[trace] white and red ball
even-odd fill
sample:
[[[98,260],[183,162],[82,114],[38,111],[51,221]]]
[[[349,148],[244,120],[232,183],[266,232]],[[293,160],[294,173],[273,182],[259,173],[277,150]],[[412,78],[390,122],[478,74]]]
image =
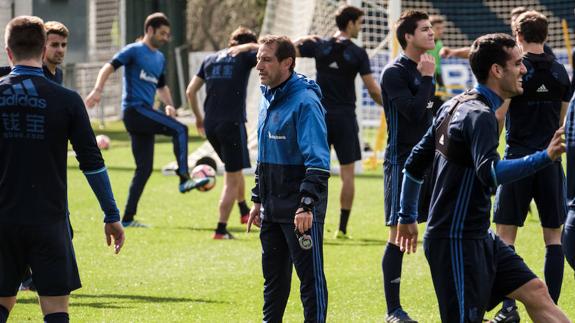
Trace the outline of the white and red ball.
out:
[[[97,137],[96,135],[96,140],[98,148],[102,150],[106,150],[109,149],[111,141],[109,137],[105,135],[98,135]]]
[[[215,187],[216,181],[216,171],[211,166],[204,164],[200,164],[193,169],[190,176],[194,179],[208,178],[209,182],[203,186],[198,188],[198,190],[203,192],[208,191]]]

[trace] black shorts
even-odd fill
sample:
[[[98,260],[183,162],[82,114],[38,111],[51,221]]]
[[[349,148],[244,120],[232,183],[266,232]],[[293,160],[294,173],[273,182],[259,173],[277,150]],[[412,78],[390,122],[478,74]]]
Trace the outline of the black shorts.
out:
[[[442,322],[482,322],[484,313],[496,306],[508,295],[536,277],[519,256],[491,231],[486,238],[474,240],[456,239],[424,239],[423,245],[426,257],[429,264],[435,291],[438,300],[440,313]]]
[[[392,164],[386,161],[384,164],[384,196],[385,218],[387,226],[394,226],[398,225],[400,206],[400,199],[403,176],[404,163]],[[420,196],[418,204],[418,218],[417,220],[419,223],[426,222],[428,216],[432,190],[432,186],[430,182],[430,177],[429,172],[425,175],[423,184],[420,192]]]
[[[328,138],[328,145],[334,147],[340,165],[346,165],[362,159],[359,139],[359,129],[355,115],[330,115],[329,112],[326,116],[326,122]]]
[[[225,172],[234,172],[251,167],[247,145],[247,133],[244,123],[240,122],[232,122],[226,121],[207,126],[205,129],[207,138],[210,143],[224,164],[225,164]]]
[[[534,199],[537,207],[542,227],[547,228],[559,228],[564,224],[567,213],[565,179],[561,163],[557,161],[551,165],[542,169],[530,176],[509,184],[502,185],[498,188],[494,205],[493,223],[518,226],[520,227],[524,225],[531,200]]]
[[[70,233],[70,227],[67,218],[56,223],[47,225],[28,225],[0,224],[0,297],[11,297],[16,295],[20,284],[28,268],[32,269],[32,278],[40,296],[60,296],[69,295],[71,291],[81,288],[81,284]]]

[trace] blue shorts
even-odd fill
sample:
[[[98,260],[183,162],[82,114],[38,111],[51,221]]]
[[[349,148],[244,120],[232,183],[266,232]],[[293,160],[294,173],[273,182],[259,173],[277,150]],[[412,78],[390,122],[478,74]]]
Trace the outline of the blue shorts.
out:
[[[386,226],[396,226],[399,220],[400,200],[403,176],[404,163],[394,164],[384,161],[384,201]],[[431,177],[429,172],[425,175],[423,185],[420,192],[420,196],[418,206],[418,218],[417,220],[419,223],[426,222],[428,216],[432,190],[432,186],[429,182]]]
[[[247,146],[247,133],[244,123],[238,122],[225,121],[210,125],[205,127],[206,137],[224,164],[226,172],[234,172],[239,171],[245,168],[250,168],[249,152]]]
[[[40,296],[60,296],[69,295],[71,291],[81,288],[81,284],[71,238],[69,222],[67,218],[50,225],[32,225],[0,224],[0,297],[11,297],[16,295],[20,284],[29,267],[32,271],[32,278]]]
[[[564,224],[566,216],[567,210],[566,202],[565,179],[561,163],[557,161],[551,165],[542,169],[530,176],[508,184],[502,185],[498,188],[494,205],[494,209],[493,222],[497,224],[523,226],[525,221],[531,200],[534,199],[537,207],[542,227],[547,228],[559,228]]]
[[[484,313],[496,306],[509,294],[536,277],[519,256],[491,231],[484,239],[469,240],[461,239],[424,239],[423,248],[430,267],[434,287],[438,302],[442,322],[482,322]]]
[[[351,114],[341,115],[330,115],[329,112],[326,116],[326,122],[328,138],[328,145],[334,148],[340,165],[346,165],[362,159],[359,139],[359,129],[355,115]]]

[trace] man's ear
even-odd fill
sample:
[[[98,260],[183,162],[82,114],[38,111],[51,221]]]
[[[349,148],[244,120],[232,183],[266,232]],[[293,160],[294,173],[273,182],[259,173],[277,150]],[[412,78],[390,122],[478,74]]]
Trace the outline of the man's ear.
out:
[[[503,67],[498,64],[492,64],[490,69],[490,73],[498,79],[500,79],[502,78],[504,73],[503,68]]]

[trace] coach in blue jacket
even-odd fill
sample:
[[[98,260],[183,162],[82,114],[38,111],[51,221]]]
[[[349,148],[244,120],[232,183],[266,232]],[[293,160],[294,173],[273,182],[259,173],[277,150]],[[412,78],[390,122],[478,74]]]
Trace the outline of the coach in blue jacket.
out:
[[[281,36],[265,36],[260,42],[256,68],[259,72],[263,95],[260,108],[258,130],[259,144],[256,185],[252,192],[253,205],[248,223],[248,232],[252,223],[261,227],[260,239],[262,244],[262,264],[264,279],[264,297],[263,322],[281,322],[289,296],[293,263],[301,282],[300,290],[304,311],[305,322],[325,322],[327,306],[327,289],[323,268],[323,225],[327,202],[327,187],[329,175],[329,152],[325,119],[325,111],[321,104],[321,90],[315,82],[293,71],[295,64],[295,49],[288,37]]]

